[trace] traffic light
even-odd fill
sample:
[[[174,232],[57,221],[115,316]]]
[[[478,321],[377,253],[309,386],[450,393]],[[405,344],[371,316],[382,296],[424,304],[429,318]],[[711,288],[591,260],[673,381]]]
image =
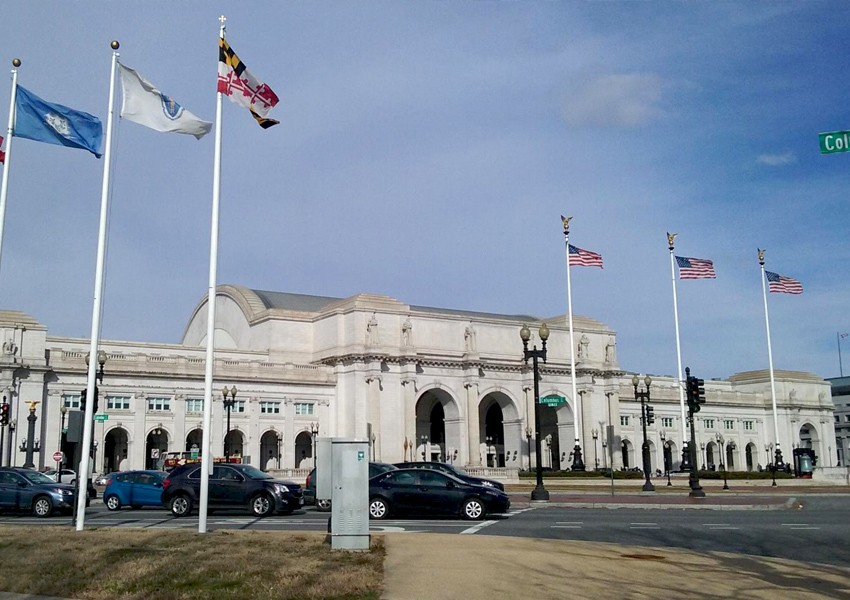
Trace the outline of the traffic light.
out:
[[[700,405],[705,402],[705,396],[704,379],[691,376],[688,376],[686,385],[688,405],[692,413],[700,412]]]
[[[0,404],[0,425],[8,425],[10,421],[10,406],[8,403]]]
[[[647,404],[645,406],[645,412],[646,424],[649,425],[653,424],[655,421],[654,413],[654,409],[651,405]]]
[[[83,413],[86,411],[87,401],[87,389],[83,389],[81,392],[80,401],[80,409]],[[96,414],[98,410],[98,389],[95,385],[94,395],[93,414]]]

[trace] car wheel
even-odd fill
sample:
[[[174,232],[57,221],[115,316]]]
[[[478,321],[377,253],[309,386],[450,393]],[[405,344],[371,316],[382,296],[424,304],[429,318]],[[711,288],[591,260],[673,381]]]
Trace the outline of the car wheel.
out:
[[[265,493],[255,495],[250,501],[249,506],[250,512],[256,517],[262,518],[268,516],[272,511],[274,507],[272,499]]]
[[[119,498],[115,494],[111,494],[105,498],[105,503],[108,510],[113,511],[119,510],[121,507],[121,503]]]
[[[316,510],[319,512],[327,512],[331,511],[331,499],[321,499],[316,501]]]
[[[390,510],[388,502],[382,498],[373,498],[369,504],[369,516],[373,519],[384,519],[388,517]]]
[[[183,494],[179,494],[171,499],[169,507],[173,516],[178,517],[188,516],[191,512],[193,503],[191,498]]]
[[[485,513],[485,510],[484,506],[480,500],[476,498],[470,498],[465,501],[462,508],[462,518],[469,520],[477,520],[483,518]]]
[[[76,479],[72,479],[69,483],[71,485],[75,485],[76,483]]]
[[[48,517],[53,513],[53,504],[51,500],[48,496],[40,496],[35,499],[33,503],[33,512],[36,516],[41,518]]]

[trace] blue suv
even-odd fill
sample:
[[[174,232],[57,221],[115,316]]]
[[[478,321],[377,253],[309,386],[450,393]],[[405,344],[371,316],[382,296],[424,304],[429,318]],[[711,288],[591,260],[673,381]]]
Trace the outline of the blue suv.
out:
[[[75,488],[71,485],[58,483],[48,476],[31,469],[10,467],[12,468],[0,468],[0,510],[31,511],[38,517],[47,517],[57,511],[70,512],[74,509]]]

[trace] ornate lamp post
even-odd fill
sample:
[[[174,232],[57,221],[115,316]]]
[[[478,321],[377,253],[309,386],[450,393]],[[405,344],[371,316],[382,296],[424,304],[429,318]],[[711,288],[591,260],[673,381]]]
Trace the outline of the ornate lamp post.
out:
[[[27,418],[28,424],[27,437],[24,441],[25,445],[26,458],[23,467],[26,468],[34,468],[33,456],[33,452],[37,452],[41,449],[35,447],[38,446],[38,442],[33,443],[35,432],[35,424],[37,420],[35,413],[37,404],[39,404],[39,401],[31,401],[33,400],[25,402],[29,405],[29,415]]]
[[[646,428],[651,416],[651,411],[648,406],[650,398],[650,387],[652,380],[648,375],[644,378],[645,391],[638,389],[640,380],[636,374],[632,378],[635,400],[639,400],[641,405],[641,417],[643,438],[642,447],[642,456],[643,468],[645,476],[645,482],[642,488],[643,491],[655,491],[655,487],[650,480],[650,471],[651,467],[650,452]]]
[[[594,428],[591,433],[592,433],[592,437],[594,441],[594,452],[595,466],[595,470],[598,470],[599,467],[598,462],[598,448],[597,444],[598,436],[598,430]]]
[[[607,440],[605,436],[603,434],[601,443],[603,450],[603,468],[607,470]],[[612,471],[613,469],[613,464],[612,466]]]
[[[536,486],[531,495],[531,501],[549,501],[549,493],[543,485],[541,455],[540,409],[539,386],[539,369],[538,358],[546,362],[546,345],[550,332],[546,323],[542,323],[539,329],[538,334],[541,341],[542,349],[538,350],[535,344],[532,350],[528,350],[528,343],[531,337],[531,332],[526,325],[521,328],[520,335],[524,349],[524,361],[527,365],[529,359],[532,359],[534,391],[535,437],[536,467]]]
[[[229,463],[230,453],[230,439],[231,423],[230,419],[231,411],[234,406],[236,396],[238,391],[235,385],[228,390],[227,386],[222,387],[223,405],[226,410],[227,416],[227,423],[225,439],[225,458]]]
[[[316,461],[317,457],[316,452],[316,439],[319,432],[319,422],[311,422],[310,428],[312,444],[313,464],[313,468],[316,468]]]
[[[493,461],[491,457],[493,457],[493,453],[491,453],[491,447],[494,441],[493,436],[485,436],[486,454],[487,466],[489,467],[494,466]]]
[[[527,441],[528,457],[528,470],[531,471],[531,444],[532,430],[530,426],[526,426],[525,433]]]
[[[60,419],[59,440],[57,449],[59,452],[63,452],[63,442],[65,423],[65,419],[68,412],[68,407],[64,403],[63,399],[60,409]],[[62,461],[57,461],[57,473],[61,472]],[[57,479],[61,481],[61,475],[56,476],[60,479]]]
[[[421,435],[420,439],[422,443],[423,447],[422,458],[423,456],[423,462],[427,462],[430,460],[429,453],[429,435]]]
[[[722,434],[718,432],[715,437],[720,447],[720,466],[723,472],[724,484],[722,489],[727,490],[729,489],[727,481],[726,472],[725,460],[724,443],[724,438]]]

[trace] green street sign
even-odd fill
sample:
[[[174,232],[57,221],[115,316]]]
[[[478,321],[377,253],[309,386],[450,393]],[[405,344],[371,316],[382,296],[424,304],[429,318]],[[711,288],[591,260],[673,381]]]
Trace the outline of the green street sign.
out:
[[[95,415],[94,416],[94,420],[98,422],[103,422],[108,420],[108,414],[97,414]]]
[[[820,152],[823,154],[846,152],[850,151],[850,131],[836,131],[838,132],[820,133],[819,138]]]
[[[546,406],[553,407],[557,407],[565,403],[566,403],[566,398],[558,395],[548,395],[550,396],[541,397],[539,403]]]

